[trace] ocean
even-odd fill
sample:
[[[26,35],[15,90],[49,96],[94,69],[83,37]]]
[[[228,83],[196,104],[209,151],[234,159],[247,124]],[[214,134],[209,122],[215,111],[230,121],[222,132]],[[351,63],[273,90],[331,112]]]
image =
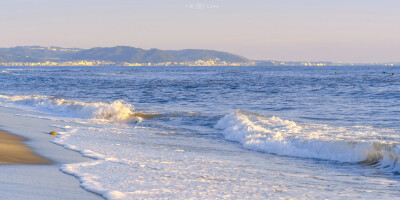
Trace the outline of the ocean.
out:
[[[82,187],[110,199],[165,199],[280,199],[284,198],[299,199],[367,199],[400,198],[400,68],[359,66],[337,67],[128,67],[110,66],[106,67],[0,67],[0,106],[29,111],[26,117],[52,120],[55,124],[48,128],[61,130],[53,142],[92,158],[90,162],[63,165],[60,171],[78,177]]]

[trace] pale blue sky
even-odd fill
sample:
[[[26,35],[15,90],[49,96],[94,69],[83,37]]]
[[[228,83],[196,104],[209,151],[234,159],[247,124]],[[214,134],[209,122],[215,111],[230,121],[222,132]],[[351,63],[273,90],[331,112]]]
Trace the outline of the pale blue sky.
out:
[[[267,59],[297,61],[307,60],[318,61],[369,62],[400,61],[400,0],[394,0],[238,0],[130,0],[1,0],[0,5],[0,47],[8,47],[22,45],[62,46],[88,48],[98,46],[128,45],[143,48],[177,49],[196,48],[221,50],[243,55],[252,59]]]

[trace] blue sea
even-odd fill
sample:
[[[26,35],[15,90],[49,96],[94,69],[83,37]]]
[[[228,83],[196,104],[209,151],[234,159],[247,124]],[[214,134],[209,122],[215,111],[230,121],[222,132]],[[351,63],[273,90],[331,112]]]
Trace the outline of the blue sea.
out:
[[[132,67],[109,66],[105,67],[0,67],[0,106],[35,112],[28,117],[46,118],[53,121],[60,134],[53,142],[93,158],[91,162],[62,165],[61,171],[78,177],[85,189],[102,195],[108,199],[245,199],[326,199],[367,199],[400,198],[400,68],[359,66],[336,67]]]

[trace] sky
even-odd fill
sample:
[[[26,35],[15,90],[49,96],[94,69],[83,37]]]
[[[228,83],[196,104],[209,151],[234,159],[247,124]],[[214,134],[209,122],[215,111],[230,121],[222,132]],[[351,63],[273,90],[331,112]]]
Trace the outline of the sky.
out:
[[[35,45],[86,48],[124,45],[148,49],[152,48],[167,49],[211,49],[225,51],[245,56],[251,59],[266,60],[299,61],[369,62],[400,62],[400,0],[395,0],[0,0],[0,47],[27,46]]]

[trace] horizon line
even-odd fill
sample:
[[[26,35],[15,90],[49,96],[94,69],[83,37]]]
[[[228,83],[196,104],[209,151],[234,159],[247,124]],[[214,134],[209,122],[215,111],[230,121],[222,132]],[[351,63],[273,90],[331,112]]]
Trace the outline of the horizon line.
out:
[[[68,44],[64,47],[55,45],[54,46],[50,45],[51,46],[44,45],[46,46],[38,45],[15,45],[17,46],[0,47],[0,49],[3,48],[27,47],[40,47],[49,48],[54,47],[52,48],[71,49],[76,49],[87,50],[95,48],[105,48],[126,47],[130,47],[145,50],[149,50],[156,49],[164,51],[173,50],[173,51],[188,50],[203,50],[216,51],[228,53],[243,57],[251,61],[258,61],[262,62],[263,61],[279,62],[298,63],[302,63],[300,62],[307,63],[305,62],[316,63],[318,62],[323,63],[327,63],[348,64],[400,64],[400,61],[392,61],[370,62],[352,62],[340,61],[318,60],[304,60],[300,61],[296,60],[289,60],[267,59],[252,59],[248,57],[235,53],[234,53],[224,50],[207,49],[195,48],[172,49],[150,48],[144,48],[127,45],[123,45],[103,46],[95,46],[87,48],[77,47],[68,47]]]

